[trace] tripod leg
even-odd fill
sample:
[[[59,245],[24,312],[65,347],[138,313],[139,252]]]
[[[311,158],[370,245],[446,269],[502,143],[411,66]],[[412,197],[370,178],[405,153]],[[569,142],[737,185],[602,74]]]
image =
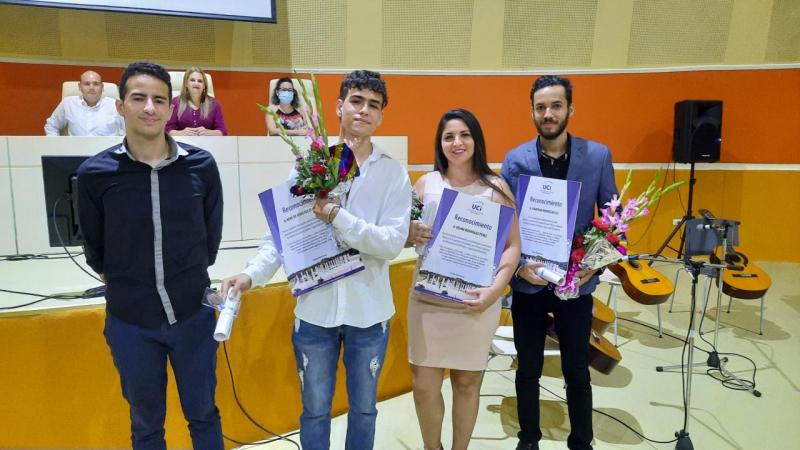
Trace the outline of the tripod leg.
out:
[[[703,306],[702,308],[701,317],[698,329],[700,335],[704,334],[703,328],[704,320],[706,315],[711,286],[710,277],[705,277],[704,285],[704,289],[705,293]]]
[[[659,338],[663,338],[662,329],[662,319],[661,315],[660,304],[656,304],[657,309],[658,327]]]

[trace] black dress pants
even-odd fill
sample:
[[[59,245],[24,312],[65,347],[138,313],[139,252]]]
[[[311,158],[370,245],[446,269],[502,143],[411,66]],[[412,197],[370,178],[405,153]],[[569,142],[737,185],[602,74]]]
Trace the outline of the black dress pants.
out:
[[[569,448],[575,450],[591,449],[591,442],[593,438],[592,423],[592,395],[588,365],[592,312],[592,298],[589,294],[565,301],[557,298],[551,290],[546,288],[534,294],[513,291],[512,314],[513,320],[514,340],[518,355],[518,367],[515,380],[520,431],[518,435],[521,442],[538,442],[542,436],[540,425],[539,382],[543,369],[545,337],[548,325],[547,312],[553,312],[555,329],[559,340],[562,370],[566,384],[569,417],[571,428],[567,443]]]

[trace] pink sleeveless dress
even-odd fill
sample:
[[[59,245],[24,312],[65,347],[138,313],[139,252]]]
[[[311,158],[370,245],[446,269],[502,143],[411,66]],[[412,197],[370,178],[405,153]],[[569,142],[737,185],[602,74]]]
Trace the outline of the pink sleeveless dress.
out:
[[[455,369],[459,370],[480,371],[485,369],[493,335],[499,323],[501,308],[500,301],[496,302],[482,313],[471,312],[461,304],[440,299],[417,292],[411,289],[408,307],[408,321],[409,362],[418,366]],[[492,200],[493,189],[483,184],[480,180],[468,186],[455,188],[451,187],[438,171],[425,174],[425,190],[420,197],[424,205],[434,201],[439,204],[444,187],[471,195],[480,196]]]

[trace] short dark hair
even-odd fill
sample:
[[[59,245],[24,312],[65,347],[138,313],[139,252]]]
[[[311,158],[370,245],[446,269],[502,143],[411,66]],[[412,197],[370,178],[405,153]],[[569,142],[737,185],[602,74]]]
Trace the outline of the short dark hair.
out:
[[[295,92],[293,98],[291,102],[291,106],[296,109],[298,108],[299,104],[298,96],[299,94],[295,88],[294,90],[294,84],[290,78],[286,77],[281,77],[283,78],[278,79],[275,85],[271,99],[271,104],[278,105],[281,103],[278,97],[278,92],[280,85],[286,82],[292,84],[292,88]]]
[[[168,91],[168,96],[171,97],[172,89],[171,79],[169,73],[161,65],[147,61],[137,61],[128,65],[124,71],[120,80],[119,91],[120,99],[125,100],[125,96],[127,92],[127,82],[129,78],[138,75],[149,75],[162,81],[167,85]]]
[[[548,87],[560,85],[564,87],[566,96],[567,104],[572,105],[572,86],[571,82],[568,78],[557,75],[545,75],[536,79],[532,86],[530,93],[530,100],[533,102],[534,93],[539,90]]]
[[[484,184],[498,193],[501,197],[506,199],[510,204],[514,204],[514,200],[499,188],[491,179],[497,175],[490,167],[487,161],[485,138],[482,129],[478,120],[470,111],[463,109],[453,109],[444,113],[439,122],[436,133],[435,140],[435,151],[434,170],[440,172],[443,176],[447,172],[449,165],[442,146],[442,139],[445,127],[450,120],[460,120],[465,123],[472,137],[474,144],[474,151],[472,161],[474,170]]]
[[[388,105],[388,95],[385,80],[382,79],[380,73],[367,70],[357,70],[348,74],[342,82],[340,88],[339,99],[344,101],[350,89],[368,89],[383,96],[382,109]]]

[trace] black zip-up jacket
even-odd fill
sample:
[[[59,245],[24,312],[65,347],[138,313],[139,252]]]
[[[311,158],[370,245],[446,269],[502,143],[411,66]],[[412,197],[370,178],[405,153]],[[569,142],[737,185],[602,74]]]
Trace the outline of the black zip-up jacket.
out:
[[[221,239],[223,203],[221,183],[217,166],[211,154],[194,146],[176,142],[166,134],[171,154],[155,168],[134,160],[127,150],[127,141],[103,151],[84,162],[78,170],[79,216],[86,260],[91,269],[104,275],[107,281],[106,301],[108,313],[128,323],[148,328],[155,328],[166,322],[171,324],[189,317],[199,310],[204,290],[209,284],[207,268],[214,263]]]

